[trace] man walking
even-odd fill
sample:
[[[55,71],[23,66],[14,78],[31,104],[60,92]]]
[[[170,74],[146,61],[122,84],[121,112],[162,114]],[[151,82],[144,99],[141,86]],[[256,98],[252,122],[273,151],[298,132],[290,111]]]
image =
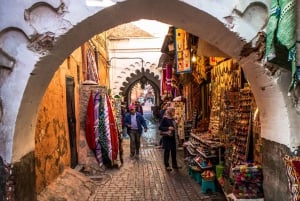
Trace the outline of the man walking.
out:
[[[143,116],[143,115],[138,112],[136,112],[135,107],[134,105],[130,105],[129,108],[129,113],[126,114],[125,117],[124,121],[127,128],[127,133],[129,134],[130,138],[130,156],[132,160],[135,156],[138,160],[139,159],[140,139],[141,136],[144,128],[144,132],[147,132],[147,127],[146,122]]]

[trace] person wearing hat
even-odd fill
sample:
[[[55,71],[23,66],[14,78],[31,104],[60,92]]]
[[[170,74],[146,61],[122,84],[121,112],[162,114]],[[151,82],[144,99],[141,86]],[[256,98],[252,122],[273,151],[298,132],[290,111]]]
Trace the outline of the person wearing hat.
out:
[[[136,112],[135,105],[130,105],[129,108],[129,113],[126,114],[125,117],[124,121],[125,125],[127,128],[127,133],[129,134],[130,138],[130,156],[131,158],[135,157],[138,159],[139,159],[140,139],[141,136],[143,132],[143,128],[144,128],[144,132],[147,132],[147,127],[146,122],[143,116],[138,112]]]

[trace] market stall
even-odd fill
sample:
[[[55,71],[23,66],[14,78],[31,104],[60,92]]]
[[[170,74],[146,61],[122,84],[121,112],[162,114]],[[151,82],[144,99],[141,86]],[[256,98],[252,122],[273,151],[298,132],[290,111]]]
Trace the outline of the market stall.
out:
[[[199,122],[195,129],[191,129],[189,140],[184,143],[187,157],[187,165],[191,167],[196,165],[202,175],[208,174],[211,182],[209,190],[214,191],[218,188],[222,190],[226,196],[230,199],[238,201],[245,200],[250,201],[263,200],[263,190],[262,186],[263,182],[261,160],[261,147],[260,130],[259,113],[249,85],[243,76],[242,70],[235,60],[223,58],[211,58],[210,63],[213,67],[211,71],[211,100],[210,104],[211,108],[209,119],[209,126],[205,131]],[[206,192],[206,186],[202,192]],[[204,177],[201,182],[205,181]]]

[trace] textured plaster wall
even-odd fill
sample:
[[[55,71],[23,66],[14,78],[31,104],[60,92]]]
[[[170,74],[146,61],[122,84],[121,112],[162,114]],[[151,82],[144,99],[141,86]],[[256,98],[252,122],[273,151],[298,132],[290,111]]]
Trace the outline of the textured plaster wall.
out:
[[[55,57],[52,53],[52,58],[48,60],[46,65],[41,65],[41,71],[34,69],[40,58],[48,54],[50,49],[54,50],[52,42],[57,37],[69,29],[78,22],[79,18],[86,17],[93,14],[98,9],[92,8],[85,8],[85,1],[72,2],[76,5],[71,5],[70,1],[65,1],[63,5],[60,1],[49,1],[41,3],[34,1],[3,1],[0,10],[2,18],[0,25],[0,40],[1,48],[0,52],[1,72],[0,80],[1,84],[0,96],[1,100],[1,115],[0,128],[1,132],[0,139],[0,153],[6,163],[12,162],[12,151],[13,147],[21,147],[14,153],[18,160],[27,153],[34,150],[34,136],[38,107],[45,91],[54,73],[65,58],[77,47],[85,41],[82,41],[78,44],[68,44],[69,48],[61,48]],[[69,18],[63,14],[66,8],[73,10],[75,15]],[[23,96],[26,87],[32,88],[27,96]],[[31,84],[27,83],[29,79],[34,77],[36,82]],[[27,105],[22,109],[19,108],[23,99],[23,106]],[[80,8],[82,5],[80,13],[75,10]],[[13,143],[15,138],[19,139]]]
[[[37,192],[39,192],[53,181],[64,170],[65,166],[70,166],[70,149],[66,105],[66,93],[65,76],[68,75],[76,78],[76,71],[69,70],[67,61],[65,61],[56,72],[47,89],[42,100],[42,102],[39,108],[38,117],[35,133],[35,150],[36,172],[36,182]]]
[[[299,122],[299,115],[297,115],[290,96],[288,90],[291,77],[291,72],[287,70],[274,67],[273,72],[261,65],[261,62],[257,61],[257,54],[253,54],[248,57],[241,60],[240,63],[250,84],[258,106],[260,111],[261,127],[261,136],[265,139],[285,145],[293,151],[300,143],[299,135],[300,125],[295,122]],[[269,75],[273,73],[273,77]]]
[[[290,150],[286,146],[264,139],[263,142],[263,173],[264,201],[287,201],[292,199],[289,192],[289,187],[288,180],[286,172],[286,168],[282,159],[286,154],[289,155],[291,154]]]
[[[66,95],[66,76],[74,78],[75,84],[74,92],[76,124],[78,160],[78,163],[88,168],[93,166],[96,170],[97,164],[94,153],[89,148],[86,143],[84,128],[86,110],[90,89],[91,88],[79,85],[84,81],[82,70],[84,67],[82,60],[82,48],[79,47],[61,64],[53,77],[43,97],[39,110],[35,133],[35,155],[36,187],[37,193],[41,192],[44,188],[55,180],[62,172],[66,168],[70,166],[70,143],[67,118]],[[103,82],[107,79],[106,69],[107,67],[101,58],[99,58],[99,66],[103,69],[99,73],[100,80]],[[96,42],[94,43],[98,46],[98,50],[102,52],[103,56],[107,56],[104,48]],[[99,90],[99,85],[95,87]],[[83,44],[88,47],[87,43]]]

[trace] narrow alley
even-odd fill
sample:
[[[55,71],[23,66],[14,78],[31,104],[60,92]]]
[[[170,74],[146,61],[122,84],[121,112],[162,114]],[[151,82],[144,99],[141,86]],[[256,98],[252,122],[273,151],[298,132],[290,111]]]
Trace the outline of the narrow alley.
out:
[[[300,200],[300,17],[300,0],[233,0],[229,1],[181,0],[66,0],[20,1],[2,1],[0,12],[1,20],[0,29],[0,201],[178,201],[277,201]],[[130,139],[126,133],[126,129],[131,130]]]
[[[141,157],[138,159],[130,159],[129,154],[129,139],[127,138],[123,140],[124,155],[124,164],[118,169],[114,169],[106,170],[101,179],[97,181],[98,186],[95,194],[89,201],[117,201],[139,201],[143,200],[148,201],[190,201],[194,201],[198,200],[205,201],[225,201],[226,199],[220,191],[213,193],[208,192],[205,194],[201,192],[201,186],[192,177],[188,175],[187,169],[184,163],[184,150],[177,150],[177,157],[182,169],[176,170],[169,172],[165,170],[162,159],[163,159],[163,150],[157,146],[159,140],[159,136],[157,136],[157,123],[154,121],[150,112],[145,112],[144,116],[147,120],[148,127],[148,131],[143,134]]]

